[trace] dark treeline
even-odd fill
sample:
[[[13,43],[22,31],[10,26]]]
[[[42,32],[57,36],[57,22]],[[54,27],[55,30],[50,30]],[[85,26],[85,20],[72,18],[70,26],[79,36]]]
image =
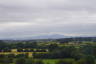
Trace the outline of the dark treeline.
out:
[[[38,42],[23,42],[11,43],[7,43],[3,41],[0,40],[0,52],[11,52],[12,49],[17,49],[18,52],[46,52],[45,48],[46,49],[48,49],[44,46],[40,46],[36,43]],[[24,50],[23,51],[23,49],[24,49]],[[30,49],[30,50],[29,51],[29,49]],[[34,50],[35,49],[37,50]]]
[[[88,56],[92,56],[92,57],[96,58],[96,45],[92,44],[88,44],[81,46],[71,46],[73,45],[69,46],[65,46],[63,47],[57,46],[53,44],[52,46],[51,44],[49,50],[50,52],[46,54],[34,54],[34,57],[37,58],[42,58],[47,59],[48,58],[53,59],[51,58],[55,59],[59,59],[58,58],[60,59],[65,58],[73,58],[77,60],[84,57]]]
[[[2,40],[7,43],[12,43],[25,42],[34,42],[32,43],[37,42],[41,43],[39,42],[46,42],[44,43],[52,41],[56,42],[65,43],[71,42],[75,41],[73,42],[78,41],[80,42],[85,41],[89,41],[96,42],[96,37],[68,37],[70,38],[66,38],[54,39],[42,39],[30,40]]]
[[[0,49],[5,48],[36,48],[37,44],[36,42],[20,42],[14,43],[15,42],[11,43],[8,43],[7,41],[7,43],[1,40],[0,41]]]
[[[78,42],[89,41],[96,42],[96,37],[74,37],[70,38],[66,38],[58,39],[55,40],[61,43],[66,43],[74,41],[72,42]]]

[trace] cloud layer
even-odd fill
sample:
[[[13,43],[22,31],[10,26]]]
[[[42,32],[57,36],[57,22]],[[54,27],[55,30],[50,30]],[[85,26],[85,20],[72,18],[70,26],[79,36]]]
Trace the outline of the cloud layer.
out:
[[[44,34],[61,34],[69,36],[96,36],[96,7],[95,0],[4,0],[0,1],[0,39],[11,38],[25,38],[39,35]]]

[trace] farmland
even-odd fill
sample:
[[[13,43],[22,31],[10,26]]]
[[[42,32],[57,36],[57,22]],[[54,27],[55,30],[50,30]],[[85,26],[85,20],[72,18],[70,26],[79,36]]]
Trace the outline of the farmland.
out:
[[[75,40],[77,41],[67,39],[63,40],[59,40],[61,39],[57,40],[53,40],[49,41],[51,40],[41,41],[43,40],[39,41],[18,41],[20,42],[16,41],[18,42],[15,41],[15,43],[9,43],[4,41],[0,41],[0,64],[63,64],[61,63],[66,64],[96,64],[95,62],[96,58],[96,42],[94,41],[85,41],[87,40],[83,41],[79,40],[80,41]]]

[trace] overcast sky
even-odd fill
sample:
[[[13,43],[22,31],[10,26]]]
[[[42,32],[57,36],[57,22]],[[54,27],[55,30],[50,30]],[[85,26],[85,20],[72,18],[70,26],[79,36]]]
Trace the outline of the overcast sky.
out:
[[[67,36],[96,36],[96,0],[0,0],[0,39],[13,38],[25,38],[35,36],[46,34],[61,34]]]

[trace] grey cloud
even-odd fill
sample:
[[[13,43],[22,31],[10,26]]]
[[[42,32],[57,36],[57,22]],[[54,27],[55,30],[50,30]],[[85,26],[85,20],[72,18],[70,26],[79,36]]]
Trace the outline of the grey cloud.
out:
[[[66,35],[71,34],[75,35],[86,34],[96,35],[95,33],[96,31],[95,29],[96,25],[96,13],[95,0],[2,0],[4,1],[0,1],[0,38],[16,37],[16,38],[21,36],[21,37],[25,36],[24,37],[32,36],[37,34],[52,33],[60,33]]]

